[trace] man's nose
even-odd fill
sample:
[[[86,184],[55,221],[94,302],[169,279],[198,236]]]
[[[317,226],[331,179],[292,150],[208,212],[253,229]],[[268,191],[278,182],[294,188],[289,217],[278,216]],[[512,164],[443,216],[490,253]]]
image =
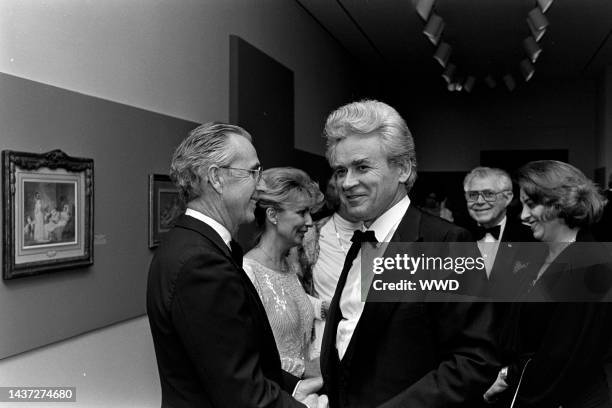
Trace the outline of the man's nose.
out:
[[[353,171],[349,169],[346,173],[343,180],[342,181],[342,187],[344,190],[348,190],[358,184],[357,176],[356,175]]]
[[[260,177],[257,181],[255,186],[256,190],[263,190],[266,188],[266,184],[265,181],[263,177]]]
[[[485,201],[483,194],[478,194],[476,201],[476,203],[477,203],[481,204],[486,203],[486,199]]]

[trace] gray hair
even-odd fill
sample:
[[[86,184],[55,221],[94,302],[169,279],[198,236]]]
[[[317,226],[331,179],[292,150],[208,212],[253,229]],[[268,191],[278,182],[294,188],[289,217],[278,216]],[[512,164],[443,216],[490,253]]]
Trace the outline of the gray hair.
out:
[[[173,155],[170,170],[170,176],[177,187],[183,201],[187,203],[201,196],[202,192],[201,183],[206,180],[208,168],[214,164],[221,166],[229,165],[234,157],[235,153],[231,151],[228,143],[229,135],[234,134],[242,136],[252,141],[251,135],[245,130],[238,126],[217,122],[208,122],[192,130],[176,149]]]
[[[344,139],[351,135],[366,135],[375,134],[379,136],[381,141],[381,146],[387,157],[388,162],[399,165],[404,164],[409,165],[411,171],[408,179],[405,184],[408,190],[413,186],[417,176],[417,165],[414,141],[411,133],[405,121],[394,108],[382,102],[374,100],[364,100],[344,105],[333,112],[328,116],[324,130],[327,145],[326,154],[327,159],[331,163],[334,157],[337,144]]]
[[[512,190],[512,181],[510,176],[507,172],[503,170],[498,168],[484,167],[476,167],[469,172],[465,177],[463,183],[464,190],[469,183],[475,178],[480,178],[495,177],[500,185],[501,188],[505,190]]]

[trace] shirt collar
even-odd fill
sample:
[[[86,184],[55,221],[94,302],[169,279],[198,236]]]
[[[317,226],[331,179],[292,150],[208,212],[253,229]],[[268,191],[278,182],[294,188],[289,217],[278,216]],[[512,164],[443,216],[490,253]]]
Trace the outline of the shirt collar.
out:
[[[205,223],[209,226],[216,232],[217,232],[228,247],[229,249],[231,240],[231,235],[229,231],[223,225],[211,218],[207,216],[200,212],[190,208],[186,208],[185,215],[190,216],[199,220]]]
[[[389,241],[406,212],[410,204],[410,200],[407,195],[392,207],[386,211],[372,223],[369,229],[374,231],[379,242],[387,242]]]
[[[507,216],[504,216],[503,219],[494,226],[492,227],[500,226],[499,237],[498,235],[497,241],[500,241],[505,229],[506,224],[507,220]],[[485,237],[483,237],[480,241],[486,240],[485,239]],[[477,225],[481,226],[480,224]]]
[[[495,225],[492,227],[500,226],[503,231],[504,226],[505,228],[507,218],[505,215],[502,220],[501,220]],[[483,225],[479,224],[477,225],[481,226]]]
[[[332,215],[333,219],[332,221],[334,222],[338,230],[349,231],[352,233],[355,229],[363,229],[363,222],[360,221],[354,222],[347,220],[340,215],[340,214],[336,212]]]

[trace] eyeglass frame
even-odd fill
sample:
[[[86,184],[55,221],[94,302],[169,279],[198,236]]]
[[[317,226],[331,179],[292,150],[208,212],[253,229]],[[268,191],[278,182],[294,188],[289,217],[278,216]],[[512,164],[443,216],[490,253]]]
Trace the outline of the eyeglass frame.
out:
[[[492,190],[469,190],[464,192],[464,196],[467,202],[472,203],[477,202],[481,196],[485,202],[492,203],[498,201],[498,195],[506,192],[510,192],[513,190],[506,189],[497,192]],[[469,193],[477,193],[476,199],[471,200],[468,196]],[[493,193],[491,199],[487,199],[485,196],[485,193]]]
[[[250,173],[251,177],[258,183],[261,179],[263,171],[263,167],[260,165],[258,165],[257,168],[253,169],[238,168],[227,166],[219,166],[219,168],[227,169],[232,170],[246,171]]]

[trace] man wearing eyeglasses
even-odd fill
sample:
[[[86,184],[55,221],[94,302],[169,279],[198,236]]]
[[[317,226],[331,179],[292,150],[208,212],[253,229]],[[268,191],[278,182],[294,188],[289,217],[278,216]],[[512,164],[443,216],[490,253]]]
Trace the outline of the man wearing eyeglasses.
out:
[[[162,392],[162,407],[303,407],[324,408],[328,399],[313,394],[323,385],[320,378],[302,380],[282,371],[280,358],[266,314],[258,294],[242,267],[242,251],[233,240],[240,225],[254,220],[255,192],[261,176],[261,167],[249,133],[237,126],[219,123],[207,123],[193,130],[174,152],[171,165],[171,175],[187,205],[186,213],[179,217],[157,250],[150,267],[147,291],[147,309],[157,360]]]
[[[513,246],[512,242],[531,242],[533,239],[527,228],[516,219],[509,219],[507,209],[513,198],[512,185],[511,179],[507,172],[498,168],[476,167],[467,174],[464,180],[464,189],[468,212],[478,225],[474,233],[479,249],[485,260],[486,277],[488,281],[487,287],[497,295],[505,297],[511,297],[516,274],[511,270],[517,247]]]

